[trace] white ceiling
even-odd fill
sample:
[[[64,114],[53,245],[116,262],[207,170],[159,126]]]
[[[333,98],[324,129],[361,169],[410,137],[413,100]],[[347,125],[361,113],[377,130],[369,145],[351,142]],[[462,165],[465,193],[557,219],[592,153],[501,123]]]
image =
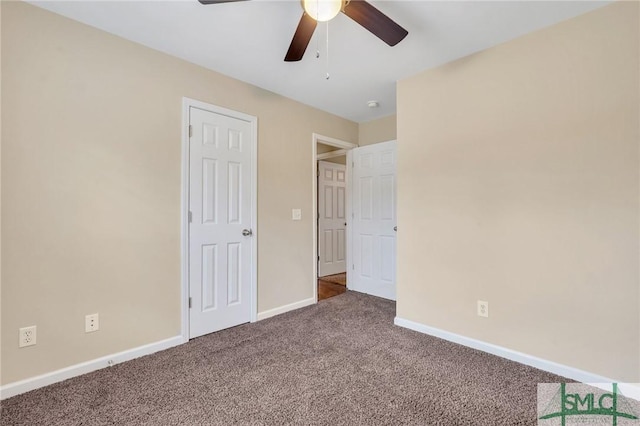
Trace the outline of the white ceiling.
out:
[[[204,6],[196,0],[165,1],[31,1],[35,5],[169,54],[357,122],[364,122],[395,113],[396,81],[487,48],[602,6],[609,2],[581,1],[470,1],[369,1],[408,31],[407,38],[394,47],[390,47],[343,14],[329,22],[329,52],[327,68],[325,24],[319,24],[302,61],[287,64],[283,60],[302,13],[301,4],[296,0],[281,1],[257,0]],[[366,106],[369,100],[379,100],[380,107],[372,110]],[[315,57],[317,44],[321,55],[320,60]],[[328,69],[331,79],[324,79]]]

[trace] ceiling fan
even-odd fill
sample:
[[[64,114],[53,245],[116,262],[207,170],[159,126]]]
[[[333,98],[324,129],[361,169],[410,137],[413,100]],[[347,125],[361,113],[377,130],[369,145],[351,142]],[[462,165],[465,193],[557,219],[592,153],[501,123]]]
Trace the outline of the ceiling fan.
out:
[[[390,46],[395,46],[407,36],[408,32],[395,22],[365,0],[300,0],[304,11],[284,60],[288,62],[301,60],[310,41],[318,22],[328,21],[336,16],[340,11],[346,15],[379,38]],[[246,0],[197,0],[204,5],[233,2]]]

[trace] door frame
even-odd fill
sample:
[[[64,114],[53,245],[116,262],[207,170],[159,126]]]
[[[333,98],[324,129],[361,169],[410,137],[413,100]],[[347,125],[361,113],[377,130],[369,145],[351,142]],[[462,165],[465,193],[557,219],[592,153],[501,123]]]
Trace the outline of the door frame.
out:
[[[180,303],[181,309],[181,334],[184,343],[189,340],[189,220],[189,189],[190,185],[189,148],[190,139],[189,134],[190,117],[189,110],[193,107],[234,118],[250,123],[252,132],[251,140],[249,141],[251,153],[251,217],[251,223],[253,234],[251,241],[251,247],[250,322],[257,322],[257,249],[258,245],[257,198],[257,157],[258,121],[257,117],[190,98],[182,97],[182,113],[181,193],[180,219],[181,223],[181,299]]]
[[[358,144],[349,142],[315,133],[312,133],[312,210],[313,218],[312,222],[313,254],[313,283],[312,285],[315,304],[318,300],[317,288],[318,284],[318,240],[317,236],[318,228],[318,210],[317,195],[318,173],[317,161],[324,159],[331,158],[323,155],[323,158],[318,158],[317,149],[317,144],[320,143],[340,148],[343,152],[339,155],[347,154],[347,158],[351,149],[358,147]],[[350,168],[347,161],[346,174],[347,183],[346,188],[346,205],[347,223],[350,216]],[[351,245],[349,227],[347,227],[346,256],[347,254],[347,272],[348,270],[348,261],[350,258]]]

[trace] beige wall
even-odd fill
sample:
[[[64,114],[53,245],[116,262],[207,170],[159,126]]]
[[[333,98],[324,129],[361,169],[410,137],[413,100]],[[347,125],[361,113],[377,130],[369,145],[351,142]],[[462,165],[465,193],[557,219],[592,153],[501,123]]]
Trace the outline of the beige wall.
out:
[[[325,160],[336,164],[346,165],[346,156],[342,155],[344,156],[337,157],[330,159]]]
[[[358,142],[359,146],[363,146],[397,139],[396,138],[396,115],[391,115],[382,118],[359,124],[359,135]]]
[[[342,149],[340,148],[320,143],[317,143],[316,152],[317,154],[321,154],[331,152]]]
[[[640,381],[639,206],[639,31],[637,2],[620,2],[400,82],[398,90],[398,219],[401,227],[412,231],[398,234],[398,316],[417,322],[623,381]],[[477,299],[490,301],[490,318],[476,316]]]
[[[317,143],[317,149],[316,153],[321,154],[336,151],[342,149],[340,148],[320,143]],[[346,155],[336,157],[330,158],[323,160],[332,163],[346,165]]]
[[[336,157],[335,157],[323,160],[321,161],[324,161],[337,164],[346,165],[346,156],[344,155]]]
[[[180,233],[181,101],[185,96],[257,116],[259,129],[258,142],[258,307],[260,312],[313,297],[312,252],[312,190],[311,136],[313,132],[345,140],[357,140],[358,124],[331,115],[23,3],[3,1],[2,22],[2,248],[2,380],[4,384],[174,336],[180,333]],[[38,325],[38,344],[32,348],[17,349],[18,327]],[[100,312],[100,332],[84,334],[84,315]],[[303,221],[290,221],[291,208],[303,209]]]

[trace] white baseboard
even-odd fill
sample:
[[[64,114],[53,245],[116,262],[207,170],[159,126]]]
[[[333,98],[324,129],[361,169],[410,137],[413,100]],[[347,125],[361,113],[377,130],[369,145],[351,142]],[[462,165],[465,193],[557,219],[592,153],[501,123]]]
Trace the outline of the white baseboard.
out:
[[[296,302],[276,308],[265,311],[258,313],[257,318],[258,321],[262,320],[278,315],[297,309],[312,305],[316,303],[315,298],[309,298]]]
[[[544,359],[496,345],[471,338],[446,331],[401,318],[395,317],[393,324],[406,328],[475,349],[517,362],[584,383],[596,384],[597,383],[618,383],[620,382],[599,375]]]
[[[0,387],[0,400],[8,398],[55,383],[84,374],[147,355],[182,344],[189,341],[181,336],[175,336],[175,337],[164,340],[85,362],[16,382],[10,383]],[[317,303],[314,297],[269,310],[257,314],[257,321],[261,320]]]
[[[89,361],[74,365],[48,373],[5,385],[0,388],[0,400],[4,399],[46,386],[55,383],[84,374],[117,364],[147,355],[179,345],[187,341],[181,336],[176,336],[171,338],[149,344]]]

